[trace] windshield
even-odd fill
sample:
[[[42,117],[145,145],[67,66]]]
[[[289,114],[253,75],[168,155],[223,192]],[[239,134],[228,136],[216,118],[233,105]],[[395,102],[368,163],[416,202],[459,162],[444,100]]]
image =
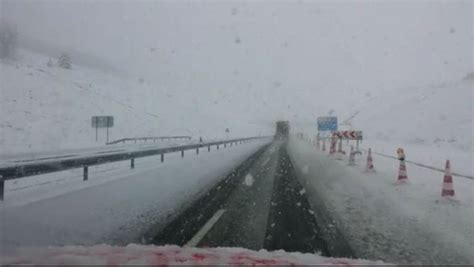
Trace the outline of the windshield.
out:
[[[0,0],[0,264],[30,263],[35,264],[281,264],[473,264],[474,216],[473,119],[474,56],[473,1],[323,1],[315,0],[281,1],[213,1]]]

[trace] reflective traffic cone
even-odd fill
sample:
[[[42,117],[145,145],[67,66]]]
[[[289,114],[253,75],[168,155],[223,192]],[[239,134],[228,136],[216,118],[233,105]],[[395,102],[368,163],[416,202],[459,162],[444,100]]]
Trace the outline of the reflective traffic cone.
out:
[[[375,172],[374,166],[373,165],[373,161],[371,152],[371,148],[370,147],[368,151],[367,162],[365,172]]]
[[[398,176],[398,181],[399,183],[403,183],[407,181],[408,180],[406,167],[405,162],[404,160],[400,160],[400,164]]]
[[[442,193],[442,197],[453,197],[455,194],[453,186],[453,180],[450,167],[450,161],[448,160],[447,159],[446,164],[445,173],[443,183]]]
[[[355,164],[355,155],[354,150],[352,145],[351,148],[349,157],[349,161],[348,165],[350,166],[354,166]]]
[[[336,152],[336,139],[334,138],[331,139],[329,154],[332,155]]]
[[[338,149],[338,153],[345,154],[345,153],[342,149],[342,139],[339,139]]]

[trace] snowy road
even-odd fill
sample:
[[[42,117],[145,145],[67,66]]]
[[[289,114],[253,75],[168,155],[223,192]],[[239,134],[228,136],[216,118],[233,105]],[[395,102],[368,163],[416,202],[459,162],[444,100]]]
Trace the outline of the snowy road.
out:
[[[116,175],[120,178],[69,193],[16,205],[5,204],[1,209],[1,246],[17,245],[50,245],[79,244],[90,245],[100,243],[124,245],[131,242],[160,245],[171,244],[202,247],[240,247],[255,250],[280,250],[313,253],[334,257],[351,257],[397,263],[452,264],[469,264],[473,262],[472,196],[466,195],[472,187],[471,180],[456,182],[463,186],[459,196],[460,204],[438,202],[439,197],[433,197],[439,190],[426,185],[425,170],[410,169],[410,174],[416,174],[408,185],[400,187],[389,181],[394,178],[382,158],[375,157],[377,173],[368,175],[362,173],[362,159],[358,157],[354,167],[349,167],[345,161],[338,161],[320,152],[310,143],[293,138],[287,143],[277,141],[268,145],[268,139],[196,155],[192,153],[182,159],[179,153],[171,154],[163,164],[157,157],[150,157],[138,162],[134,171],[119,165],[104,171],[103,176]],[[22,203],[19,193],[6,200]],[[91,180],[100,180],[100,172],[96,172]]]
[[[206,195],[185,211],[175,220],[160,231],[152,240],[151,244],[162,245],[168,244],[189,245],[204,247],[241,247],[256,250],[264,249],[269,250],[280,250],[309,253],[320,253],[326,256],[353,257],[352,251],[343,239],[336,237],[332,239],[332,244],[328,245],[318,223],[328,220],[328,218],[319,218],[311,208],[307,199],[306,192],[296,177],[295,171],[286,151],[286,144],[281,142],[274,142],[270,147],[241,166],[239,170],[217,185]]]
[[[50,245],[81,244],[88,245],[100,243],[119,244],[127,244],[131,242],[141,242],[142,235],[151,225],[163,223],[186,203],[193,201],[266,143],[268,139],[195,155],[191,153],[182,158],[179,153],[170,154],[163,164],[155,157],[149,157],[137,162],[134,170],[128,169],[128,163],[123,166],[113,164],[115,168],[91,175],[90,182],[112,176],[117,176],[115,180],[108,180],[98,185],[64,193],[55,193],[50,197],[44,196],[45,191],[53,190],[55,186],[68,186],[68,184],[53,185],[36,190],[34,186],[24,192],[18,190],[0,206],[0,238],[2,247],[12,245]],[[26,203],[22,203],[22,197],[32,199]],[[42,196],[35,200],[31,195],[38,194]],[[61,175],[71,175],[68,171]],[[15,200],[21,204],[15,205]],[[79,182],[85,184],[89,182]]]
[[[398,165],[397,161],[374,155],[376,173],[368,174],[364,173],[365,159],[357,157],[355,167],[347,166],[347,155],[341,162],[318,150],[313,144],[294,138],[289,142],[289,153],[298,175],[301,180],[305,181],[311,205],[315,207],[324,205],[334,220],[331,224],[339,227],[356,255],[361,258],[372,259],[381,259],[387,262],[406,264],[472,264],[474,260],[474,234],[473,183],[471,179],[455,178],[455,185],[457,202],[443,201],[440,196],[443,173],[411,165],[408,166],[409,183],[401,186],[395,183]],[[316,213],[320,210],[315,208]]]

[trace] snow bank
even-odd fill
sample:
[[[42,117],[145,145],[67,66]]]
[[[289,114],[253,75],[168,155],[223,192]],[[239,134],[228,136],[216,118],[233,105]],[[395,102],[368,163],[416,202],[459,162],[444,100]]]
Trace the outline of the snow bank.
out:
[[[401,186],[395,185],[398,168],[398,161],[374,155],[375,174],[364,174],[365,159],[357,155],[355,168],[347,166],[348,156],[344,156],[344,161],[339,161],[327,156],[310,144],[296,139],[291,139],[289,146],[289,153],[300,178],[304,183],[311,203],[317,207],[323,203],[358,257],[370,259],[379,259],[389,262],[408,264],[422,263],[427,264],[472,264],[474,260],[474,202],[473,195],[474,181],[462,178],[454,178],[454,185],[458,202],[445,202],[441,198],[442,173],[408,164],[407,167],[409,183]]]
[[[87,264],[92,265],[145,264],[165,266],[170,265],[214,265],[218,264],[241,265],[310,265],[318,264],[344,266],[367,264],[383,264],[379,261],[374,261],[340,258],[328,258],[313,254],[289,253],[282,251],[269,252],[265,250],[256,251],[240,248],[196,248],[172,246],[147,246],[132,244],[122,247],[117,247],[105,245],[98,245],[89,247],[75,246],[40,248],[17,248],[4,251],[5,255],[0,259],[0,264],[31,264],[64,265]]]

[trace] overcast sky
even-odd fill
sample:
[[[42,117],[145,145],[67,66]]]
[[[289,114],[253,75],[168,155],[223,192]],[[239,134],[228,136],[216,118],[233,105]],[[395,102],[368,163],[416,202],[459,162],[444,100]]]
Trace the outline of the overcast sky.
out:
[[[473,1],[244,1],[190,1],[56,0],[1,0],[1,15],[15,23],[22,38],[82,52],[100,59],[136,78],[143,77],[150,83],[176,91],[193,89],[205,93],[207,88],[227,90],[231,94],[243,89],[265,94],[261,97],[283,104],[293,91],[304,91],[307,98],[312,98],[327,109],[334,105],[325,103],[324,92],[336,90],[349,101],[354,94],[362,94],[382,88],[432,84],[460,79],[467,73],[473,71]]]
[[[465,73],[472,70],[473,24],[473,1],[336,1],[331,3],[316,1],[164,1],[70,0],[20,0],[2,1],[2,16],[15,21],[22,35],[35,39],[89,53],[102,58],[124,70],[160,82],[174,83],[176,78],[190,79],[199,75],[204,86],[208,82],[220,84],[236,74],[243,80],[265,83],[274,80],[297,86],[308,86],[328,83],[362,85],[376,85],[394,82],[427,83],[459,78]]]

